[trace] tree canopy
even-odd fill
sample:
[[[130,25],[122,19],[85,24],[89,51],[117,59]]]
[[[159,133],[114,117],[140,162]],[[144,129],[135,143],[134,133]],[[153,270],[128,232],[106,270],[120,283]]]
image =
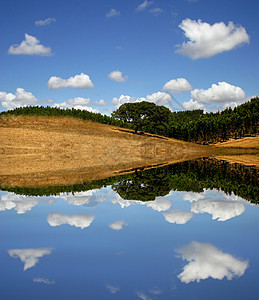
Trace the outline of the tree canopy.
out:
[[[139,130],[155,133],[163,135],[168,135],[168,128],[170,116],[171,113],[169,109],[163,106],[159,106],[154,103],[143,101],[141,102],[131,103],[126,103],[120,106],[117,110],[112,113],[112,117],[120,120],[124,122],[132,123],[134,125],[135,133]]]

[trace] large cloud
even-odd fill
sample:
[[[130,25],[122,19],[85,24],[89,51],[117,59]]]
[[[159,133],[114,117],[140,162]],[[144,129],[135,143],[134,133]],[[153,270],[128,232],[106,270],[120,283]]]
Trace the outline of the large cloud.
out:
[[[0,100],[3,107],[4,108],[8,110],[9,110],[23,106],[29,105],[33,105],[37,103],[38,101],[36,97],[30,92],[25,91],[23,88],[17,88],[16,91],[15,95],[11,93],[1,92],[0,93]]]
[[[119,220],[121,221],[116,221],[110,224],[109,225],[110,228],[114,230],[118,231],[124,228],[123,227],[123,226],[127,226],[128,224],[124,221],[123,221]]]
[[[117,82],[123,82],[127,80],[128,78],[128,77],[126,74],[123,78],[122,72],[118,70],[115,70],[108,74],[108,78]]]
[[[209,278],[217,279],[222,280],[225,276],[229,281],[235,276],[239,277],[243,275],[248,266],[248,261],[243,261],[235,258],[231,255],[223,252],[219,250],[214,246],[210,244],[206,243],[200,243],[195,241],[177,251],[181,256],[183,260],[190,262],[183,268],[183,272],[178,275],[178,277],[181,281],[185,283],[189,283],[195,281],[199,282],[201,280]]]
[[[82,73],[79,75],[71,76],[71,77],[67,79],[63,79],[59,77],[53,76],[49,79],[48,83],[48,87],[49,89],[58,90],[58,89],[70,87],[71,88],[77,88],[84,89],[93,88],[94,86],[89,76],[83,73]]]
[[[245,211],[245,207],[242,203],[235,201],[218,200],[204,199],[205,200],[200,200],[196,202],[193,202],[191,206],[191,211],[194,213],[208,213],[212,215],[212,219],[218,219],[218,221],[225,221],[232,218],[240,215]]]
[[[116,109],[120,107],[122,104],[127,103],[134,103],[144,101],[152,102],[158,105],[163,105],[170,104],[172,100],[172,98],[170,95],[170,94],[163,92],[157,92],[150,95],[147,95],[146,98],[142,97],[139,98],[133,97],[126,95],[122,95],[118,98],[114,97],[112,100],[112,104],[116,105]]]
[[[192,87],[188,81],[184,78],[178,78],[169,81],[164,85],[162,89],[166,91],[168,91],[172,93],[173,94],[177,93],[186,92],[192,90]]]
[[[9,54],[20,55],[20,54],[25,55],[37,55],[48,56],[52,55],[51,50],[51,48],[45,46],[40,44],[40,41],[35,37],[25,33],[25,40],[22,41],[20,45],[15,45],[17,44],[10,46],[10,47],[8,51]]]
[[[35,198],[22,196],[21,195],[17,195],[13,193],[8,193],[10,192],[6,193],[1,196],[0,207],[0,211],[2,211],[9,210],[14,208],[17,212],[17,214],[22,214],[26,212],[31,210],[31,208],[37,205],[39,201]]]
[[[60,103],[54,103],[53,106],[65,109],[67,108],[71,109],[73,108],[75,109],[86,110],[90,112],[99,113],[99,110],[93,108],[89,106],[90,104],[90,100],[89,98],[75,97],[77,98],[70,99],[64,102]]]
[[[206,90],[202,89],[194,89],[191,93],[191,100],[183,103],[183,107],[188,110],[197,109],[206,109],[205,105],[215,104],[218,105],[218,104],[222,106],[222,109],[230,106],[234,107],[242,103],[246,100],[246,95],[244,91],[240,87],[232,85],[226,82],[218,82],[218,84],[213,84],[210,88]]]
[[[58,213],[52,213],[48,215],[47,220],[50,226],[54,227],[66,224],[84,229],[84,228],[89,227],[95,218],[95,216],[84,214],[77,215],[73,215],[71,216]]]
[[[54,18],[48,18],[44,20],[39,20],[35,21],[35,25],[38,26],[45,26],[51,23],[55,23],[56,21],[56,19]]]
[[[223,52],[228,51],[244,43],[249,43],[249,37],[244,27],[235,25],[230,21],[227,26],[222,22],[211,25],[207,23],[200,20],[197,21],[186,18],[188,19],[183,20],[179,27],[183,30],[185,35],[189,40],[188,42],[184,42],[181,46],[176,52],[187,56],[193,59],[206,58],[210,57]]]
[[[24,264],[24,271],[35,266],[39,259],[40,258],[46,255],[50,255],[53,249],[51,248],[36,248],[32,249],[14,249],[8,250],[9,255],[14,258],[20,258],[21,260]]]
[[[193,213],[185,211],[173,210],[171,210],[162,214],[164,215],[166,221],[170,223],[183,224],[187,223],[190,219],[194,216]]]
[[[207,104],[214,103],[236,102],[241,102],[245,100],[245,93],[240,87],[232,85],[226,82],[218,82],[218,85],[214,84],[212,84],[211,88],[207,89],[208,90],[200,89],[194,89],[191,93],[191,97],[195,102],[195,100],[199,102]]]

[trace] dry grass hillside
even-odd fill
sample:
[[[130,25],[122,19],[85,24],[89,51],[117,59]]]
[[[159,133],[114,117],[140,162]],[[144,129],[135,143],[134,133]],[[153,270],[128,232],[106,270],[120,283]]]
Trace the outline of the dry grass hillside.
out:
[[[26,186],[72,184],[99,179],[132,171],[138,168],[149,168],[159,165],[164,165],[209,155],[216,151],[212,148],[149,134],[137,135],[130,130],[73,118],[64,118],[24,116],[2,116],[0,120],[0,133],[1,137],[0,152],[0,184]]]

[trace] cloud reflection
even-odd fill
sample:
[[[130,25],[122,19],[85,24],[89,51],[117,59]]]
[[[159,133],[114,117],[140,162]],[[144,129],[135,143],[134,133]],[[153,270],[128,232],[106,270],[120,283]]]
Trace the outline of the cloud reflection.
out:
[[[162,214],[164,215],[166,221],[170,223],[183,224],[187,223],[194,215],[193,213],[185,211],[173,210],[171,210]]]
[[[128,224],[124,221],[118,221],[114,222],[110,224],[109,225],[110,228],[114,230],[118,230],[117,231],[122,229],[124,227],[122,226],[127,226]]]
[[[208,213],[212,215],[212,219],[218,219],[218,221],[225,221],[232,218],[240,215],[245,211],[245,207],[242,203],[238,202],[230,201],[222,200],[224,201],[218,200],[206,199],[204,200],[200,200],[196,202],[193,202],[191,206],[191,211],[194,213]]]
[[[0,207],[0,211],[2,211],[9,210],[14,208],[17,212],[17,214],[23,214],[27,211],[31,210],[32,207],[36,206],[39,202],[40,201],[36,198],[31,197],[27,197],[8,192],[9,193],[6,193],[1,196]]]
[[[51,254],[51,253],[53,249],[51,248],[37,248],[35,249],[14,249],[8,250],[9,255],[14,258],[20,258],[21,260],[24,264],[24,271],[30,268],[34,267],[39,260],[39,258],[43,257],[43,256]]]
[[[48,215],[47,220],[50,226],[54,226],[53,227],[62,225],[66,224],[84,229],[84,228],[89,227],[95,218],[95,216],[84,214],[77,215],[73,215],[71,216],[58,213],[52,213]]]
[[[229,281],[235,276],[239,277],[243,275],[248,266],[248,261],[244,261],[234,258],[231,254],[224,253],[211,244],[205,243],[201,243],[194,241],[193,242],[177,251],[181,256],[182,259],[190,262],[183,268],[183,272],[178,275],[178,278],[182,281],[180,282],[189,283],[195,281],[199,282],[210,277],[214,279],[222,280],[225,276]]]

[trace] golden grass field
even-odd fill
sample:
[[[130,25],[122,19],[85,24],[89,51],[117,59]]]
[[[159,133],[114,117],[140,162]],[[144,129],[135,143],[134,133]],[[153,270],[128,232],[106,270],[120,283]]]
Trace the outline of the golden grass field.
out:
[[[36,186],[45,185],[60,185],[73,184],[100,179],[132,171],[138,168],[149,168],[211,155],[215,152],[214,148],[148,134],[138,135],[131,130],[116,127],[73,118],[63,118],[24,116],[5,116],[0,118],[0,133],[1,137],[0,152],[0,185]]]
[[[240,163],[246,165],[250,165],[259,166],[259,136],[255,136],[257,137],[247,137],[240,139],[234,140],[234,139],[221,143],[216,144],[215,147],[222,150],[226,150],[232,154],[230,155],[226,155],[223,153],[215,157],[219,159],[225,160],[231,163]],[[235,152],[242,152],[242,151],[247,153],[243,153],[236,156]]]

